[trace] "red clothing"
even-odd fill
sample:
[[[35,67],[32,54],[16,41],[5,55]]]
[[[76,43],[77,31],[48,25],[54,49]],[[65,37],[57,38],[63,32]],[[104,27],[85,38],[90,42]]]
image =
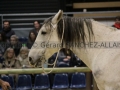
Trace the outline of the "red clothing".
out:
[[[118,29],[120,29],[120,23],[115,23],[114,26],[115,27]]]

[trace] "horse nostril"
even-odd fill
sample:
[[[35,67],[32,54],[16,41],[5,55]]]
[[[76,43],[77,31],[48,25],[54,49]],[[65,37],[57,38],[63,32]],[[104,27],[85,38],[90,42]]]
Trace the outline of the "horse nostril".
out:
[[[33,58],[29,57],[29,61],[32,61],[32,59]]]

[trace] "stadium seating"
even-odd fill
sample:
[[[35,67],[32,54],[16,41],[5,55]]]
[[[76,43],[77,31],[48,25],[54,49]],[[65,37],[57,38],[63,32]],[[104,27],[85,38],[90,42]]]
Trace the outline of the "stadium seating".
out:
[[[48,89],[50,88],[49,78],[47,74],[37,74],[35,77],[34,90]]]
[[[19,75],[17,83],[16,90],[32,90],[32,86],[31,77],[30,75]]]
[[[28,38],[26,37],[20,37],[19,40],[21,43],[26,43],[28,40]]]
[[[32,90],[32,86],[31,77],[30,75],[19,75],[18,78],[18,80],[16,84],[16,89],[15,88],[14,80],[12,76],[2,76],[1,79],[10,83],[11,87],[12,87],[11,90],[28,90]],[[85,88],[86,86],[86,80],[85,73],[73,73],[71,79],[70,88],[72,89],[76,89]],[[46,74],[38,74],[35,76],[35,80],[33,89],[36,90],[49,89],[50,87],[49,76]],[[68,74],[62,73],[64,74],[55,74],[54,80],[52,88],[55,89],[68,89],[69,87]],[[0,86],[0,90],[2,90],[1,88]]]
[[[69,86],[68,75],[63,73],[64,74],[56,74],[54,78],[53,87],[51,88],[56,89],[65,89],[69,88]]]
[[[83,73],[74,73],[72,76],[71,85],[70,83],[70,88],[85,88],[86,86],[86,81],[85,74]]]

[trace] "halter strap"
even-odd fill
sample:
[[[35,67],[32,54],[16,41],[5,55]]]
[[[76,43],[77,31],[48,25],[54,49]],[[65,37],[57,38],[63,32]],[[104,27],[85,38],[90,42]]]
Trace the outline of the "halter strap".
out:
[[[48,62],[48,65],[53,65],[52,71],[51,69],[49,72],[45,72],[43,64],[45,63],[42,61],[42,68],[44,73],[47,74],[51,73],[55,67],[58,57],[61,47],[60,49],[59,47],[57,55],[53,64],[49,64]],[[63,28],[62,37],[60,43],[62,44],[64,33],[64,18],[63,21]],[[49,36],[48,41],[47,43],[48,43],[51,37],[53,30],[52,30],[50,34],[50,38]],[[54,26],[52,22],[51,24],[52,26],[55,31],[56,26],[55,24]]]
[[[47,39],[47,43],[45,44],[48,44],[52,34],[53,30],[50,32],[50,35]],[[33,66],[29,61],[29,63],[32,67],[36,67],[36,66],[38,62],[36,62]],[[45,59],[45,54],[44,56],[45,51],[42,56],[42,57],[39,58],[41,59]],[[54,26],[52,22],[51,24],[55,31],[56,26],[55,25]],[[43,62],[42,60],[42,69],[43,67],[43,63],[45,63],[45,61]],[[55,63],[51,64],[47,63],[49,64],[47,65],[53,65]],[[46,47],[45,48],[46,50]]]

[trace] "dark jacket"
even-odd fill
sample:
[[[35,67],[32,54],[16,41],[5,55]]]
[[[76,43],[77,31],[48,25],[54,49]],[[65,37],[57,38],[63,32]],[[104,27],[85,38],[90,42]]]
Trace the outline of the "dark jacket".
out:
[[[32,42],[29,40],[28,39],[27,45],[28,49],[31,49],[32,45],[33,47],[34,42]]]
[[[4,45],[0,43],[0,54],[3,55],[5,51],[5,49],[6,49]]]
[[[2,31],[2,32],[6,34],[5,35],[8,41],[12,35],[15,35],[15,32],[13,30],[12,31],[10,27],[8,30],[4,30],[4,27]]]
[[[29,32],[34,32],[37,37],[38,33],[38,32],[34,29],[33,29]]]
[[[58,56],[58,58],[56,63],[56,67],[62,67],[60,66],[67,67],[71,67],[78,66],[76,67],[84,66],[86,65],[80,60],[80,59],[75,56],[75,54],[73,54],[71,55],[71,59],[67,61],[63,61],[64,58],[66,57],[63,52],[60,52]],[[48,59],[48,63],[52,64],[52,62],[53,64],[57,55],[57,53],[54,54]],[[48,67],[54,67],[50,65],[49,65]]]

